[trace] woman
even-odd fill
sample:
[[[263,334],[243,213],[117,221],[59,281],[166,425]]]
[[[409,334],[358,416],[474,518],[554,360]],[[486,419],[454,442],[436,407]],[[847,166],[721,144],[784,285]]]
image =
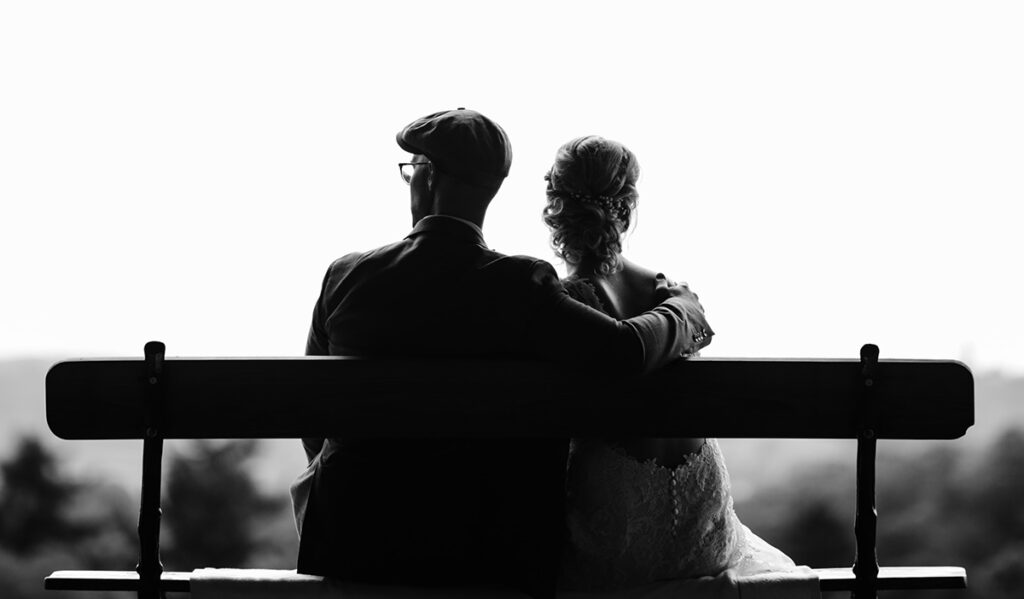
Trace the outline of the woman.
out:
[[[624,588],[663,579],[716,575],[731,567],[746,573],[793,568],[793,561],[742,526],[734,512],[726,468],[716,439],[646,439],[572,439],[567,478],[567,522],[570,535],[563,564],[563,588],[579,590],[602,590]],[[571,297],[622,320],[641,313],[655,305],[654,290],[663,276],[623,258],[621,238],[628,228],[638,200],[636,184],[640,169],[635,156],[623,145],[594,135],[571,140],[559,149],[547,178],[547,204],[542,215],[551,232],[553,250],[566,264],[569,275],[563,282]],[[712,332],[708,330],[695,340],[694,352],[710,343]]]

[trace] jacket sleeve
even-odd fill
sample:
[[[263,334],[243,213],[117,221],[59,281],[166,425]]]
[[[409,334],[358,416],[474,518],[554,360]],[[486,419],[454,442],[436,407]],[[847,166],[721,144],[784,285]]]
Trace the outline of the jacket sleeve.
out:
[[[615,369],[620,374],[634,374],[648,372],[677,359],[692,345],[692,333],[686,317],[688,309],[692,309],[683,298],[671,298],[649,311],[630,319],[620,321],[572,299],[565,290],[552,266],[545,261],[537,261],[532,264],[531,279],[533,294],[531,300],[533,317],[527,327],[528,342],[539,355],[547,359],[572,363],[587,369]]]
[[[321,287],[321,291],[314,306],[310,328],[308,332],[305,355],[310,356],[324,356],[329,355],[329,342],[325,322],[326,318],[325,293],[331,273],[330,267],[324,277]]]
[[[325,356],[329,354],[329,344],[325,324],[326,313],[325,302],[325,292],[331,273],[331,268],[329,268],[323,280],[320,293],[314,306],[311,325],[307,337],[305,356]],[[308,463],[312,463],[319,453],[324,443],[324,438],[302,438],[302,444]]]

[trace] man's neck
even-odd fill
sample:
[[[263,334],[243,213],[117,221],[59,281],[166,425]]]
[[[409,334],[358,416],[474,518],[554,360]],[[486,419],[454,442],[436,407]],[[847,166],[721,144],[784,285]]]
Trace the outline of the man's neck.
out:
[[[436,214],[430,216],[433,218],[443,218],[455,220],[463,223],[471,227],[479,233],[481,238],[483,237],[482,227],[478,224],[470,220],[461,217],[448,214]]]

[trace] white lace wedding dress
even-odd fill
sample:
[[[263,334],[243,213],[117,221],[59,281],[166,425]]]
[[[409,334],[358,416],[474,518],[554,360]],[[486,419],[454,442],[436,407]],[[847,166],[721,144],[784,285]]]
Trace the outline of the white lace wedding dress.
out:
[[[578,590],[601,590],[625,588],[660,580],[717,575],[730,567],[745,575],[794,568],[793,560],[758,537],[739,521],[733,507],[726,467],[716,439],[707,439],[699,451],[674,469],[661,466],[652,461],[641,462],[606,441],[574,439],[571,444],[567,482],[567,521],[569,536],[563,564],[562,588]]]

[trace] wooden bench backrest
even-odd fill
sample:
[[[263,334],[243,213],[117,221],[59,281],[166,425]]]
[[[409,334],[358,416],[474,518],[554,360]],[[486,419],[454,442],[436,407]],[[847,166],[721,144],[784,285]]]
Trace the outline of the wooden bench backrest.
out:
[[[77,360],[55,364],[46,377],[46,415],[52,432],[63,439],[143,439],[156,412],[161,438],[288,438],[330,436],[615,436],[789,438],[857,438],[867,418],[876,439],[950,439],[962,436],[973,423],[973,380],[969,369],[955,361],[880,360],[868,386],[858,360],[726,359],[681,360],[645,377],[600,379],[545,363],[529,361],[464,359],[301,358],[267,359],[166,359],[160,365],[158,385],[148,383],[152,365],[141,359]]]
[[[865,344],[859,360],[681,360],[645,377],[603,378],[532,361],[339,358],[232,359],[164,359],[164,344],[149,342],[143,360],[77,360],[56,364],[46,376],[47,418],[52,432],[64,439],[143,439],[142,497],[139,522],[140,560],[136,572],[57,571],[45,580],[46,588],[72,590],[137,590],[141,598],[158,599],[163,592],[190,590],[187,573],[162,573],[159,556],[160,501],[162,441],[166,438],[252,438],[434,436],[610,436],[796,438],[857,438],[857,511],[855,529],[857,552],[853,569],[818,570],[822,590],[854,590],[857,597],[874,597],[877,589],[966,587],[966,574],[962,568],[878,568],[876,556],[874,491],[876,439],[951,439],[961,437],[973,423],[973,378],[960,362],[877,360],[878,347]]]

